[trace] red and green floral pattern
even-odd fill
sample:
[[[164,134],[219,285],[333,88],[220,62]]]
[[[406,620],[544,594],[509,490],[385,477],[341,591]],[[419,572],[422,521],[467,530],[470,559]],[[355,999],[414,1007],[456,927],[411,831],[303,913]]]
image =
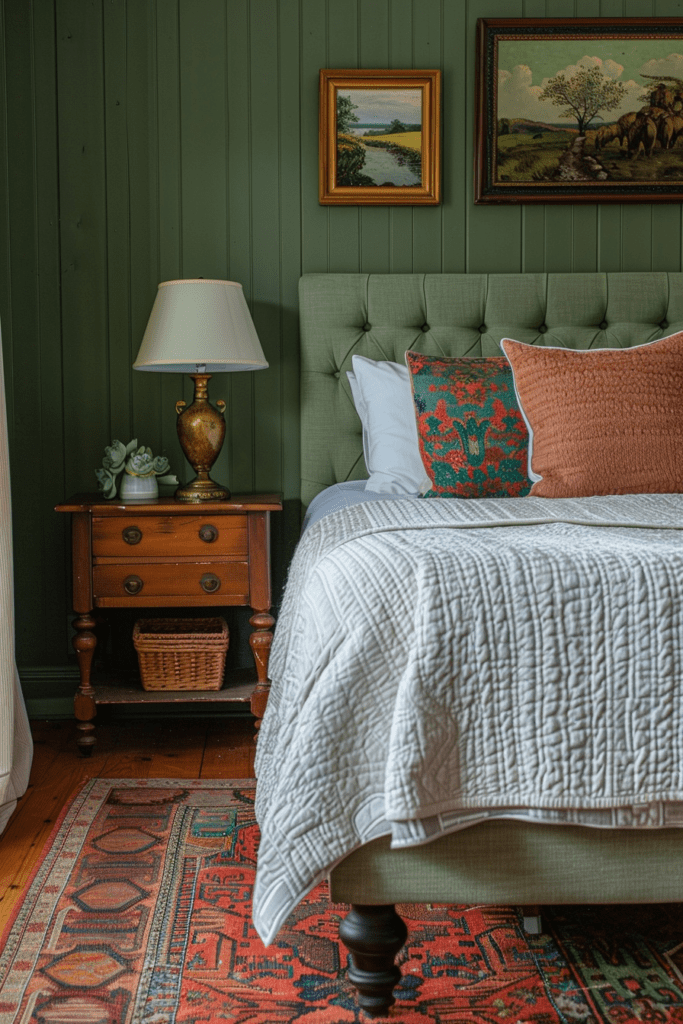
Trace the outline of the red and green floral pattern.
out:
[[[511,368],[504,357],[477,358],[428,356],[408,351],[406,355],[414,399],[421,457],[433,487],[423,496],[471,498],[525,496],[531,485],[527,475],[528,433],[516,399]]]

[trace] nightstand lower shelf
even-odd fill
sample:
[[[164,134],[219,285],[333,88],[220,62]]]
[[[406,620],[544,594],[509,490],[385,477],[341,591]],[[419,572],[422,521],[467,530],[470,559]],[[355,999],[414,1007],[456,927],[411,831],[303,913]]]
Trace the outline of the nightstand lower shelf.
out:
[[[144,690],[138,677],[133,674],[127,678],[106,677],[93,679],[96,705],[145,704],[200,704],[233,703],[244,706],[248,711],[257,681],[256,672],[252,669],[231,671],[223,687],[219,690]]]

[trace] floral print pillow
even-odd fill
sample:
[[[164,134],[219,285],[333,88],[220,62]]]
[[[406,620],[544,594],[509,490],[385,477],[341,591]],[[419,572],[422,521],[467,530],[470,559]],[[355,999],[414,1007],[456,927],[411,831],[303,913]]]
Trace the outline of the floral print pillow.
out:
[[[514,497],[527,495],[531,485],[527,475],[528,433],[516,399],[511,368],[505,357],[434,357],[408,351],[406,355],[414,400],[421,457],[433,487],[423,497],[456,497],[461,498]]]

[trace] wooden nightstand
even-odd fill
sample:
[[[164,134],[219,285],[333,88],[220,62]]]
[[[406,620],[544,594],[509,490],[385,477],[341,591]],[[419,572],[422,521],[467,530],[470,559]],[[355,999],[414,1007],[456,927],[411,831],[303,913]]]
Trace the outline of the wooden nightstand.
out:
[[[283,508],[278,494],[234,495],[230,500],[192,504],[169,498],[124,503],[88,494],[75,496],[55,509],[72,515],[73,605],[76,613],[74,645],[78,658],[81,680],[75,698],[75,714],[79,731],[78,744],[83,754],[90,754],[95,740],[93,721],[98,704],[229,701],[248,702],[259,726],[268,696],[268,661],[272,636],[269,533],[269,513]],[[256,678],[224,685],[220,691],[144,691],[141,686],[92,685],[91,666],[97,643],[95,609],[243,606],[252,607],[250,643],[256,665]]]

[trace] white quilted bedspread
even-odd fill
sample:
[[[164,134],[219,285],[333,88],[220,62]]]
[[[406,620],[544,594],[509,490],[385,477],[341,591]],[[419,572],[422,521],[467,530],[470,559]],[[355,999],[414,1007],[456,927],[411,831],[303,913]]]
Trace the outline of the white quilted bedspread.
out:
[[[561,809],[633,808],[654,801],[683,801],[683,495],[643,495],[577,499],[419,500],[359,505],[329,515],[307,530],[294,556],[270,659],[272,689],[257,748],[257,817],[262,831],[253,909],[254,924],[266,944],[272,940],[291,909],[337,862],[362,843],[394,829],[396,844],[429,838],[417,824],[474,809],[532,808],[551,816]]]

